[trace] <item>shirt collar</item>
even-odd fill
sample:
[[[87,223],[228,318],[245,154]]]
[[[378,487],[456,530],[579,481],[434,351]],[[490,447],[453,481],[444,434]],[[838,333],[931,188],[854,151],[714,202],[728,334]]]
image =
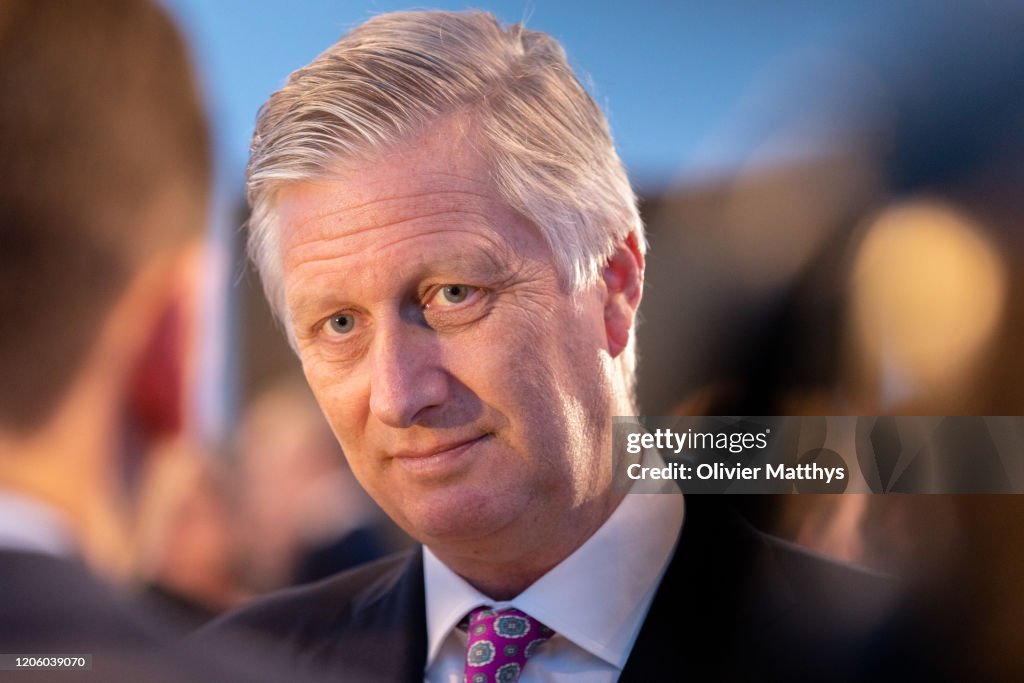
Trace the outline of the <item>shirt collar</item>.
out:
[[[0,549],[17,551],[41,553],[59,557],[69,557],[76,554],[76,546],[68,524],[62,514],[52,507],[37,500],[9,490],[0,489]]]
[[[432,664],[448,635],[471,610],[483,605],[492,605],[497,608],[515,607],[530,615],[588,652],[621,669],[624,665],[651,601],[672,555],[684,518],[683,496],[676,490],[672,493],[629,493],[606,522],[577,550],[514,599],[506,602],[496,602],[479,592],[441,562],[428,548],[424,548],[424,571],[428,643],[427,668]]]

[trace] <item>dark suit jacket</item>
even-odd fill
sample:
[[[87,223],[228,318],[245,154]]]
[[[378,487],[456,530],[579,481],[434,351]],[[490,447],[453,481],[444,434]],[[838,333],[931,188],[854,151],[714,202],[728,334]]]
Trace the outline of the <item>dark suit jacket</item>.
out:
[[[153,625],[134,613],[93,577],[81,564],[41,554],[6,551],[0,553],[0,652],[6,654],[93,655],[94,671],[16,672],[0,672],[0,679],[55,680],[60,676],[82,680],[129,680],[131,676],[139,676],[139,680],[172,680],[161,678],[159,669],[147,673],[149,657],[156,641]]]
[[[295,668],[265,659],[256,662],[250,652],[240,650],[240,643],[219,641],[202,652],[177,646],[160,616],[137,608],[110,590],[78,562],[36,553],[0,551],[0,653],[7,655],[92,655],[92,670],[21,671],[0,671],[0,681],[60,681],[118,683],[158,682],[162,683],[221,682],[274,682],[295,680]]]
[[[874,631],[889,604],[894,588],[887,579],[822,559],[754,530],[724,503],[723,497],[687,496],[685,525],[675,552],[620,678],[623,683],[671,680],[859,680],[871,655]],[[392,557],[318,583],[272,595],[212,625],[210,631],[238,629],[260,634],[296,662],[314,662],[332,671],[339,681],[422,681],[426,651],[425,614],[421,551]]]

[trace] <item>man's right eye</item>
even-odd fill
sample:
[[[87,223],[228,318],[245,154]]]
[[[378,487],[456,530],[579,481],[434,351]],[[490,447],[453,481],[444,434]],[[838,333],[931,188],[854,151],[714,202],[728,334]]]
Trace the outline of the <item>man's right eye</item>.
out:
[[[329,335],[336,336],[346,335],[352,332],[356,324],[355,316],[349,313],[340,313],[332,316],[325,322],[324,329]]]

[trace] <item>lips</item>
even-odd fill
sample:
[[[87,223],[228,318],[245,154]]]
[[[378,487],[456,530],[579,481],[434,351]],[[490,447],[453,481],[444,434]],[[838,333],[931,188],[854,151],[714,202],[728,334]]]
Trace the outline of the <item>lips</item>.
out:
[[[431,448],[423,449],[407,449],[394,452],[392,456],[397,459],[418,459],[429,458],[445,454],[475,443],[489,436],[485,434],[475,438],[459,441],[450,442],[446,444]]]
[[[405,470],[422,476],[441,475],[450,473],[461,467],[464,457],[473,447],[490,438],[491,434],[485,434],[472,439],[450,442],[429,448],[419,449],[406,449],[392,453],[393,460]]]

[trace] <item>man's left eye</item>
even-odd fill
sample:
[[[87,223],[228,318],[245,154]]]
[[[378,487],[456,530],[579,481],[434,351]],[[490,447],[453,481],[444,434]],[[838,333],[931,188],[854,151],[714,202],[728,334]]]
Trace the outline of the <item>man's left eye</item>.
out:
[[[428,306],[434,303],[442,306],[462,303],[467,299],[475,292],[477,288],[469,285],[461,284],[446,284],[441,287],[428,303]]]

